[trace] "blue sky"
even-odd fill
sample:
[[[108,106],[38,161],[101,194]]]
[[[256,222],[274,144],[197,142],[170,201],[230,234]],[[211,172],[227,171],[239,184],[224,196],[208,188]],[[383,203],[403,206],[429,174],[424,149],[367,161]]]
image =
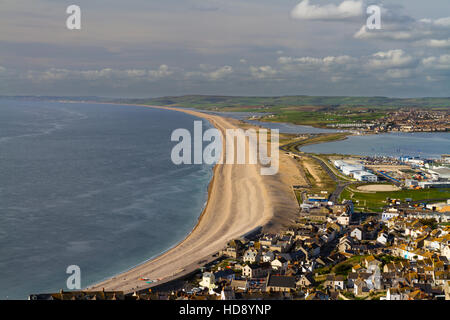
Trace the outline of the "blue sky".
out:
[[[450,96],[450,0],[419,1],[415,0],[340,0],[332,1],[310,0],[129,0],[125,1],[111,0],[1,0],[0,9],[0,95],[90,95],[120,97],[148,97],[189,94],[254,95],[352,95],[409,97],[424,96]],[[72,4],[80,5],[82,13],[82,30],[71,30],[65,28],[66,8]],[[365,30],[367,6],[374,4],[382,7],[382,30]]]

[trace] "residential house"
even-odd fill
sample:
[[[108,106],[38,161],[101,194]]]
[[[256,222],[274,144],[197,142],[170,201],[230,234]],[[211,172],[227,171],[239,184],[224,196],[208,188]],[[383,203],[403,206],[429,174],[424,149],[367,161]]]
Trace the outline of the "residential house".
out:
[[[232,280],[230,285],[233,290],[236,291],[244,291],[244,292],[248,290],[249,286],[249,284],[247,280]]]
[[[444,256],[448,259],[450,260],[450,245],[444,245],[442,248],[441,252],[442,256]]]
[[[249,263],[251,264],[260,262],[261,255],[260,251],[257,250],[253,248],[246,251],[245,252],[243,256],[243,260],[245,263]]]
[[[313,244],[305,245],[298,246],[298,249],[304,253],[307,259],[310,259],[319,256],[320,252],[320,247],[315,243],[311,243]]]
[[[218,281],[226,280],[230,281],[235,279],[235,274],[233,270],[229,269],[224,269],[226,270],[220,270],[214,273],[215,280]]]
[[[345,277],[341,275],[329,275],[324,283],[325,287],[326,287],[333,290],[343,290],[346,288],[346,284]]]
[[[240,257],[241,257],[243,248],[244,246],[240,240],[231,240],[227,245],[220,253],[225,256],[228,257],[236,259]]]
[[[250,278],[256,278],[265,277],[270,271],[272,269],[270,263],[264,263],[260,264],[253,264],[245,265],[242,270],[242,273],[243,277]]]
[[[395,288],[388,288],[386,296],[387,297],[383,300],[403,300],[403,295],[401,291],[399,289]]]
[[[364,233],[363,228],[359,227],[357,227],[353,229],[350,234],[351,237],[356,239],[360,241],[363,240],[364,240]]]
[[[366,282],[360,279],[358,279],[354,282],[353,287],[354,291],[353,291],[355,296],[358,296],[369,292],[370,290],[368,287]]]
[[[295,277],[291,276],[274,275],[270,274],[269,274],[266,281],[266,291],[269,292],[288,292],[296,289],[296,284]]]
[[[370,255],[372,256],[369,256],[364,259],[363,260],[363,264],[367,270],[372,271],[376,270],[382,263],[381,261],[376,260],[374,256]]]
[[[347,278],[347,282],[346,286],[349,288],[354,288],[354,285],[357,280],[361,280],[366,283],[366,287],[367,285],[366,281],[370,282],[370,278],[372,275],[371,273],[363,272],[358,273],[352,272],[348,274]]]
[[[315,283],[314,277],[313,277],[312,273],[304,273],[297,282],[296,285],[301,288],[313,286]]]
[[[288,262],[285,258],[281,257],[277,257],[276,259],[271,262],[272,269],[282,273],[286,271],[288,267]]]
[[[344,226],[348,226],[350,223],[350,215],[346,212],[343,213],[337,217],[337,221],[340,225]]]
[[[379,243],[386,246],[387,245],[388,245],[390,241],[389,242],[390,238],[388,234],[384,232],[380,232],[376,240]]]
[[[267,248],[276,243],[278,236],[275,234],[264,234],[259,240],[260,245],[263,246],[267,247]]]
[[[271,251],[267,251],[263,254],[262,259],[262,261],[265,262],[269,262],[273,261],[273,260],[275,257],[274,253]]]
[[[308,259],[300,262],[301,270],[304,273],[313,272],[316,268],[317,263],[316,262],[315,260],[310,260]]]
[[[351,237],[348,236],[340,238],[338,248],[340,252],[349,252],[353,249],[354,243],[353,239]]]
[[[199,284],[200,287],[206,288],[210,290],[217,288],[216,281],[214,274],[210,272],[205,272],[204,274],[203,272],[202,280]]]

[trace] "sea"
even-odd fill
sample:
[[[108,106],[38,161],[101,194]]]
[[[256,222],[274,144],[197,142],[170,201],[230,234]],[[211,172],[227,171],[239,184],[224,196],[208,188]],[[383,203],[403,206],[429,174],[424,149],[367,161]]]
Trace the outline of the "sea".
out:
[[[193,120],[201,120],[205,129],[213,127],[209,122],[181,112],[112,104],[50,102],[6,98],[0,98],[0,299],[25,299],[32,293],[57,292],[61,289],[67,290],[68,266],[79,266],[81,273],[81,286],[86,287],[127,270],[164,252],[185,238],[195,226],[207,200],[207,189],[212,177],[212,165],[173,165],[170,152],[176,143],[171,141],[171,133],[179,127],[193,132]]]
[[[419,133],[391,133],[368,135],[353,135],[344,140],[337,141],[304,146],[300,148],[302,151],[310,153],[339,154],[368,156],[389,157],[398,158],[403,156],[408,157],[418,157],[424,159],[440,159],[441,155],[450,153],[450,133],[447,132]]]

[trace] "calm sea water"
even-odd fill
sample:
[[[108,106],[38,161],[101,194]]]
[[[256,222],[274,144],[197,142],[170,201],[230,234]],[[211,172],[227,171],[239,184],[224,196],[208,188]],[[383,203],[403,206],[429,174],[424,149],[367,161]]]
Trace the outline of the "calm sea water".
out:
[[[77,265],[81,268],[82,283],[84,287],[126,270],[172,247],[186,236],[194,227],[207,199],[207,187],[212,176],[212,166],[174,166],[170,159],[170,152],[175,143],[170,141],[171,132],[178,127],[192,130],[195,117],[183,113],[139,107],[95,104],[74,104],[19,101],[0,99],[0,299],[25,299],[31,293],[59,291],[60,287],[66,289],[66,266]],[[204,127],[211,128],[210,124],[204,121]]]
[[[277,122],[270,122],[255,120],[249,120],[250,118],[264,116],[264,113],[252,112],[224,112],[206,111],[202,110],[202,112],[209,113],[240,120],[254,125],[273,130],[274,129],[278,129],[280,133],[294,134],[317,133],[329,133],[338,132],[343,130],[316,128],[311,126],[301,125],[297,125],[289,123]]]
[[[409,156],[416,156],[426,158],[440,158],[441,155],[450,153],[450,133],[390,133],[385,134],[358,136],[351,136],[345,140],[305,146],[300,149],[303,151],[312,153],[337,154],[347,154],[371,156],[388,156],[392,157]]]

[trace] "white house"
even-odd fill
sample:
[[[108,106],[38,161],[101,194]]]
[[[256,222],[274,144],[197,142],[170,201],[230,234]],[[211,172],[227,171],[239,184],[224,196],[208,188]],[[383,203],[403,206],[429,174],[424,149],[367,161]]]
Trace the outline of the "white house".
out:
[[[379,234],[376,241],[381,244],[386,245],[387,245],[389,241],[389,237],[388,234],[387,234],[383,232]]]
[[[353,238],[355,238],[361,241],[362,239],[363,241],[363,231],[362,229],[357,227],[358,228],[355,228],[351,231],[350,236]]]
[[[385,300],[402,300],[402,296],[401,292],[397,289],[393,288],[388,288]]]
[[[350,217],[348,213],[344,212],[339,216],[337,217],[337,221],[340,225],[344,226],[348,226],[350,222]]]
[[[278,258],[272,261],[271,263],[272,269],[278,271],[282,272],[287,270],[288,266],[288,262],[282,257],[278,257]]]
[[[202,281],[199,283],[200,287],[207,288],[210,290],[217,288],[217,285],[214,283],[216,282],[214,274],[209,272],[204,272],[206,273],[203,273]]]
[[[256,263],[260,262],[261,255],[259,251],[255,249],[250,249],[245,252],[243,257],[243,261],[247,263]]]
[[[392,208],[387,211],[384,211],[382,214],[382,220],[385,221],[386,221],[399,216],[399,213],[397,209],[393,208]]]
[[[273,260],[275,256],[273,252],[272,251],[268,251],[264,253],[262,257],[262,261],[265,262],[269,262],[273,261]]]

